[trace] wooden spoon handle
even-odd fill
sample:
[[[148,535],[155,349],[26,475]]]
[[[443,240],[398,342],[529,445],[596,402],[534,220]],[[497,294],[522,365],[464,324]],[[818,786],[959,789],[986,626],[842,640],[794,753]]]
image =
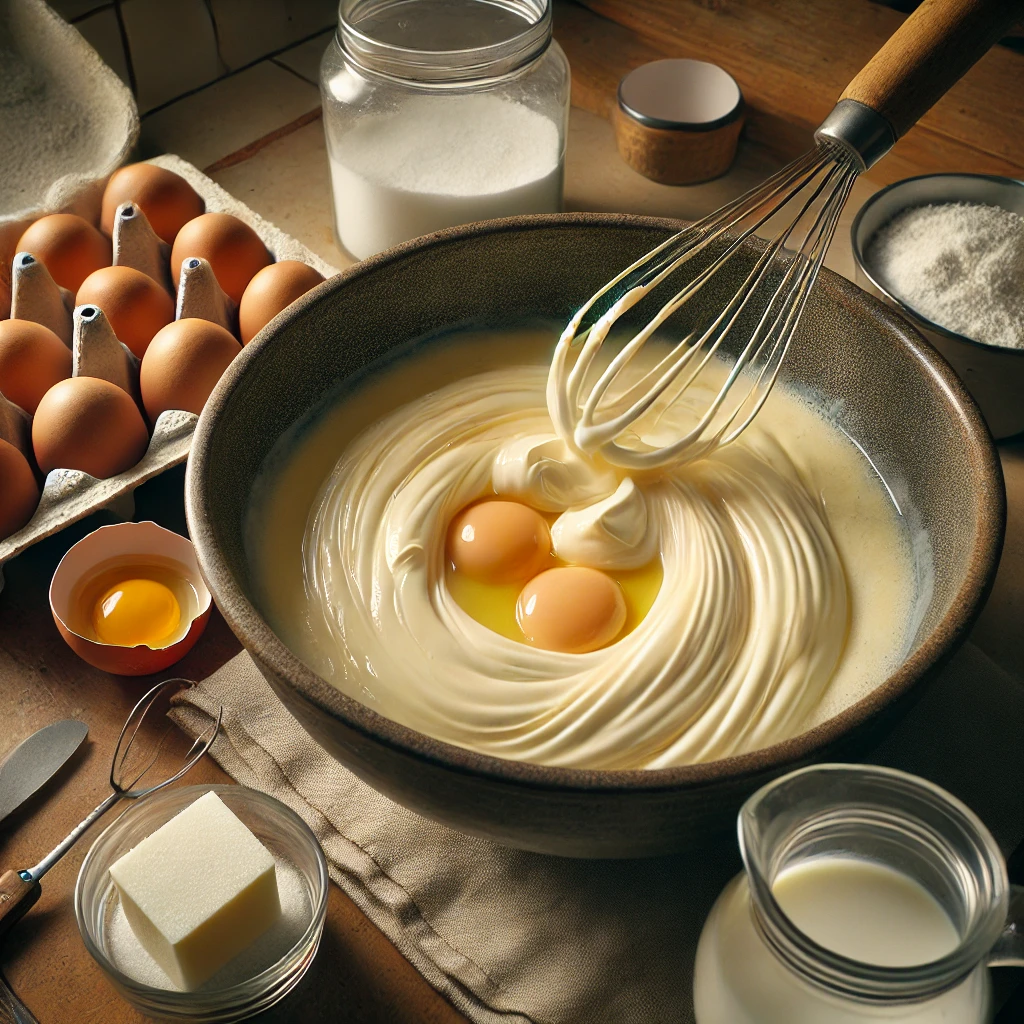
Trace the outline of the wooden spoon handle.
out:
[[[885,117],[899,138],[1020,18],[1024,15],[1024,2],[1020,0],[924,0],[846,88],[841,98],[858,101]],[[999,103],[999,97],[992,97],[992,103]]]
[[[38,901],[41,890],[38,881],[26,881],[15,871],[9,870],[0,876],[0,938]]]

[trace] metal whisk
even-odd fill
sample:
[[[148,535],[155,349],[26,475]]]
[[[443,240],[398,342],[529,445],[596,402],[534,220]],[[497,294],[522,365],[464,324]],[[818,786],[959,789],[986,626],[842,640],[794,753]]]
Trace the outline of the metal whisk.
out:
[[[223,708],[216,719],[195,741],[185,755],[180,767],[169,775],[146,786],[139,785],[143,778],[155,764],[163,747],[164,740],[173,727],[168,723],[158,742],[140,740],[139,733],[144,721],[151,712],[161,713],[171,696],[195,684],[185,679],[170,679],[157,685],[147,692],[135,706],[123,726],[112,758],[110,776],[111,794],[105,799],[49,853],[33,867],[5,874],[0,903],[0,935],[4,934],[38,899],[40,892],[40,880],[71,848],[90,826],[122,799],[135,800],[170,785],[188,772],[209,749],[218,734]]]
[[[845,204],[858,175],[878,161],[1024,11],[1021,0],[926,0],[856,77],[815,134],[815,148],[748,193],[676,234],[611,280],[577,311],[556,345],[546,388],[557,433],[576,449],[627,469],[641,470],[699,459],[735,439],[761,409],[778,377]],[[616,321],[628,310],[652,295],[684,266],[689,272],[638,333],[633,335],[602,370],[594,363]],[[682,339],[652,366],[638,368],[637,357],[669,319],[682,330]],[[659,430],[669,408],[688,412],[675,431]]]

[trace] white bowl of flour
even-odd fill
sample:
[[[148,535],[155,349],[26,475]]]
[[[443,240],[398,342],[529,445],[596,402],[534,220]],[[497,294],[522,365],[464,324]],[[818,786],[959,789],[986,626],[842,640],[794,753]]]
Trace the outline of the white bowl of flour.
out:
[[[979,404],[996,439],[1010,437],[1024,430],[1024,183],[1000,177],[968,174],[935,174],[899,181],[871,197],[858,214],[852,226],[852,243],[859,285],[901,311],[947,358]]]

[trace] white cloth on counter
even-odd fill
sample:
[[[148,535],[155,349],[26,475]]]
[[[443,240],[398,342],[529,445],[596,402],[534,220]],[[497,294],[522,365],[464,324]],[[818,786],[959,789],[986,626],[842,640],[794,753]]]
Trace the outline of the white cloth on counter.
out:
[[[277,797],[298,812],[317,835],[329,862],[331,877],[437,990],[471,1020],[480,1024],[690,1024],[693,957],[702,923],[720,889],[742,867],[732,838],[701,852],[630,861],[580,861],[520,852],[467,836],[421,817],[382,796],[326,754],[285,709],[244,651],[180,698],[170,715],[191,736],[202,732],[220,703],[225,707],[222,731],[210,752],[237,782]],[[882,744],[862,760],[897,767],[927,777],[959,796],[981,816],[1007,853],[1024,839],[1024,685],[967,643]]]

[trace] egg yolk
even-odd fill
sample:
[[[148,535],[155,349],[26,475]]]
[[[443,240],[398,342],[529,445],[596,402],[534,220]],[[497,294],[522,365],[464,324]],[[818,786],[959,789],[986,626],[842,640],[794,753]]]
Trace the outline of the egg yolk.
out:
[[[542,572],[529,581],[520,593],[517,604],[517,619],[527,642],[539,648],[566,653],[585,653],[596,650],[612,642],[622,630],[627,618],[626,602],[621,588],[613,579],[598,570],[580,566],[561,566]]]
[[[518,502],[499,500],[485,500],[468,507],[453,519],[448,533],[447,544],[448,556],[456,571],[476,580],[494,584],[518,583],[529,579],[552,564],[550,531],[546,520],[535,510]]]
[[[173,592],[163,584],[151,579],[137,578],[122,581],[106,590],[93,607],[92,623],[96,636],[102,643],[126,647],[145,645],[152,647],[158,646],[168,639],[178,630],[181,618],[180,606]]]

